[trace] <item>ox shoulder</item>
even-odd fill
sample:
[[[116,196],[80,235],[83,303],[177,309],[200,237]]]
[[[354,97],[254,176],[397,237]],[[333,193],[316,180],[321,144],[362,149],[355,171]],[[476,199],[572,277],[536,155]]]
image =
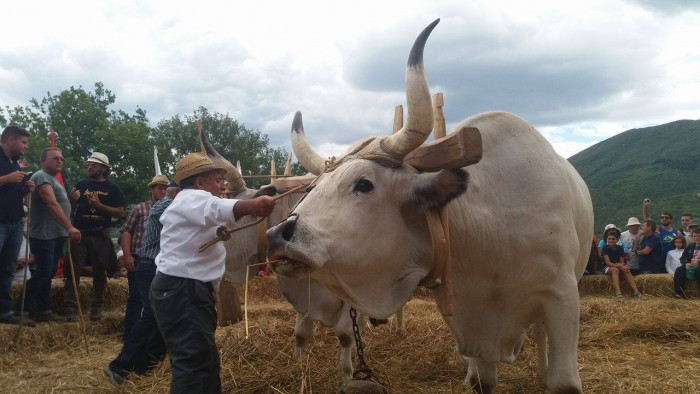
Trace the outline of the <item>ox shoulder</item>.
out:
[[[463,127],[450,134],[445,137],[431,143],[422,145],[407,155],[403,161],[419,170],[431,172],[447,169],[459,168],[478,163],[482,157],[482,141],[480,131],[474,127]]]

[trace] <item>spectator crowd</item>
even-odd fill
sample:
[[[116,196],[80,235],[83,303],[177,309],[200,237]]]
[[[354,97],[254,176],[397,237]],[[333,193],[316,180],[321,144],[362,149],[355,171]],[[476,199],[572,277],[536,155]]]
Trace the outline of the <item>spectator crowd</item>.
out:
[[[586,274],[594,274],[600,272],[608,276],[615,291],[615,299],[621,302],[624,298],[620,286],[620,277],[624,277],[638,300],[643,296],[636,285],[635,276],[642,274],[673,274],[674,290],[673,296],[677,298],[686,298],[684,288],[688,280],[696,280],[696,272],[700,258],[700,221],[687,213],[681,214],[681,228],[673,228],[673,214],[667,211],[660,212],[658,225],[651,217],[649,211],[651,200],[647,198],[642,203],[643,222],[636,217],[630,217],[626,225],[626,231],[622,232],[614,223],[605,226],[602,238],[597,243],[594,235],[591,257],[586,268]]]

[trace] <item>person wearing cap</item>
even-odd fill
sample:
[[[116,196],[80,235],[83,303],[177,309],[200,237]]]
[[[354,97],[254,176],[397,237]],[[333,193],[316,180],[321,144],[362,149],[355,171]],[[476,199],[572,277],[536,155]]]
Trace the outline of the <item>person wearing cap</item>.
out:
[[[57,322],[66,322],[64,317],[54,314],[51,308],[51,281],[58,267],[58,259],[63,256],[63,250],[66,238],[70,237],[72,241],[79,242],[81,238],[81,233],[70,221],[71,205],[64,187],[55,177],[61,170],[63,165],[62,151],[54,147],[50,147],[43,150],[40,157],[41,170],[34,173],[31,178],[36,186],[32,196],[32,201],[30,213],[29,238],[30,247],[35,258],[31,279],[27,282],[24,306],[26,311],[34,312],[34,320],[38,322],[52,321]],[[21,302],[17,302],[17,311],[21,308]]]
[[[604,264],[602,251],[607,242],[607,238],[608,232],[613,230],[618,232],[618,239],[619,237],[620,229],[614,224],[609,224],[605,226],[604,231],[602,238],[598,241],[598,255],[601,262],[601,270],[605,270],[605,264]],[[622,245],[620,244],[622,243],[618,240],[618,244]]]
[[[219,355],[214,336],[217,320],[214,293],[220,282],[225,270],[225,247],[221,241],[199,253],[199,246],[216,237],[217,227],[247,215],[267,216],[274,210],[275,200],[267,195],[247,200],[223,199],[216,197],[223,192],[226,170],[216,165],[203,153],[190,153],[175,164],[175,180],[183,190],[159,219],[163,226],[160,243],[161,249],[155,260],[157,270],[151,286],[151,302],[160,331],[166,343],[172,370],[171,393],[220,393],[221,389]],[[236,242],[235,235],[230,242]]]
[[[127,302],[124,323],[124,337],[126,337],[133,326],[140,317],[142,303],[136,287],[135,268],[138,257],[136,253],[141,246],[144,232],[144,223],[148,215],[153,204],[162,199],[165,195],[165,191],[169,183],[168,177],[162,175],[156,175],[148,185],[150,192],[150,199],[136,205],[129,213],[122,229],[122,235],[120,239],[120,244],[124,254],[123,262],[128,272],[128,276],[129,294]]]
[[[641,241],[641,224],[637,217],[630,217],[626,225],[627,230],[621,233],[620,240],[624,249],[627,254],[627,258],[630,270],[634,276],[639,274],[639,263],[640,259],[635,250],[635,246]]]
[[[165,192],[165,197],[153,205],[146,220],[142,244],[138,251],[138,263],[135,270],[136,284],[142,304],[141,316],[125,338],[124,344],[118,356],[104,367],[104,373],[112,384],[119,387],[127,380],[129,374],[143,375],[156,367],[166,353],[166,346],[158,327],[150,302],[150,287],[156,272],[155,259],[160,250],[160,234],[163,227],[159,220],[163,213],[170,205],[180,190],[178,185],[172,180]]]
[[[122,190],[114,183],[108,179],[111,172],[111,167],[107,156],[98,152],[94,152],[86,161],[88,177],[77,182],[70,194],[71,203],[74,208],[74,215],[73,224],[81,233],[81,242],[71,244],[73,270],[75,274],[75,283],[79,285],[81,273],[86,262],[91,262],[93,269],[93,290],[90,313],[90,319],[94,321],[101,319],[101,315],[107,278],[106,273],[109,262],[116,262],[116,256],[109,231],[112,217],[118,218],[124,216],[124,198]],[[71,269],[65,269],[64,310],[67,321],[75,321],[76,302],[73,285]]]
[[[13,303],[11,293],[12,282],[17,263],[17,257],[20,250],[23,238],[23,230],[22,219],[24,215],[23,198],[26,194],[34,190],[34,182],[27,179],[29,174],[20,170],[20,158],[28,148],[29,131],[16,125],[10,125],[4,129],[0,137],[0,205],[3,209],[0,209],[0,323],[9,324],[16,324],[20,322],[20,318],[13,313]],[[25,323],[34,323],[25,319]]]

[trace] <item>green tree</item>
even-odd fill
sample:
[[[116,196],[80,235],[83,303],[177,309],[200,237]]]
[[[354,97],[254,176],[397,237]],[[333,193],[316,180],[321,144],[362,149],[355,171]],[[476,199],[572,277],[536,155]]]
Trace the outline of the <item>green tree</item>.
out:
[[[6,108],[2,121],[22,125],[32,133],[25,159],[30,169],[36,171],[39,167],[40,152],[50,145],[49,132],[54,129],[58,135],[56,146],[61,149],[66,160],[62,173],[68,188],[86,175],[84,161],[94,150],[108,155],[113,174],[109,177],[121,187],[130,204],[146,199],[148,195],[147,184],[154,174],[152,160],[152,150],[144,149],[149,143],[151,131],[145,111],[139,108],[131,115],[123,111],[115,111],[108,109],[115,101],[115,95],[98,82],[92,92],[79,87],[71,87],[55,95],[48,93],[42,100],[32,99],[27,107]]]
[[[199,107],[192,115],[176,116],[159,122],[154,131],[154,140],[159,148],[164,147],[163,151],[168,151],[161,158],[161,164],[168,163],[168,172],[173,173],[174,162],[178,159],[191,152],[200,150],[200,145],[197,134],[197,125],[200,120],[212,143],[219,153],[234,164],[240,161],[244,175],[261,175],[270,174],[270,162],[274,157],[276,164],[276,171],[278,175],[283,175],[288,153],[282,148],[270,148],[268,136],[256,131],[250,130],[227,114],[211,113],[204,107]],[[269,179],[246,179],[246,184],[250,187],[258,187],[269,182]],[[292,174],[299,175],[304,173],[300,165],[296,164],[292,169]]]

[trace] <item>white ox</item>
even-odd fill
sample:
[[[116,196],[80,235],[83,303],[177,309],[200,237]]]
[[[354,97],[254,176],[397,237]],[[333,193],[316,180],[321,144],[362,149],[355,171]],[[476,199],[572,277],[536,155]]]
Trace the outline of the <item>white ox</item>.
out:
[[[433,253],[425,212],[447,205],[452,263],[454,315],[443,317],[455,337],[458,354],[468,368],[466,382],[479,392],[491,392],[497,385],[496,362],[513,362],[519,352],[526,329],[534,324],[539,356],[538,372],[552,393],[578,393],[582,390],[577,368],[577,349],[579,326],[579,298],[576,284],[585,269],[593,228],[592,204],[586,184],[572,166],[556,153],[538,131],[517,116],[500,111],[474,115],[456,127],[477,127],[482,135],[483,160],[467,169],[451,169],[422,174],[400,161],[425,141],[433,126],[430,94],[423,70],[423,46],[438,19],[418,36],[409,57],[406,76],[408,119],[404,128],[392,136],[371,138],[358,143],[328,168],[306,141],[299,112],[292,127],[293,149],[306,169],[322,174],[289,219],[268,231],[270,259],[283,259],[272,268],[279,274],[291,277],[311,276],[364,313],[380,318],[388,316],[406,303],[430,269]],[[443,301],[442,291],[432,291],[439,303]]]
[[[322,326],[333,328],[341,347],[339,361],[339,369],[348,376],[352,373],[352,353],[355,347],[351,320],[349,314],[350,306],[332,293],[324,286],[312,279],[291,279],[277,276],[277,286],[280,292],[293,307],[296,313],[294,358],[300,358],[313,335],[313,321],[319,322]],[[224,279],[233,283],[244,283],[246,278],[246,266],[253,265],[265,259],[265,247],[260,254],[256,225],[233,233],[232,239],[224,243],[226,254]],[[247,188],[238,169],[218,153],[209,140],[207,134],[200,129],[199,134],[201,149],[215,162],[227,168],[227,194],[229,198],[242,199],[250,199],[264,194],[272,196],[285,191],[272,186],[263,187],[259,190]],[[267,223],[279,223],[283,218],[281,204],[283,200],[279,200],[273,213],[267,219]],[[228,222],[227,227],[234,229],[254,222],[258,218],[247,216],[236,221]],[[257,272],[257,265],[254,269],[249,269],[249,275],[254,276]],[[300,177],[299,182],[309,182],[308,177]],[[298,197],[290,196],[295,203]],[[229,302],[233,300],[222,300],[222,302]],[[261,237],[266,241],[263,233]]]

